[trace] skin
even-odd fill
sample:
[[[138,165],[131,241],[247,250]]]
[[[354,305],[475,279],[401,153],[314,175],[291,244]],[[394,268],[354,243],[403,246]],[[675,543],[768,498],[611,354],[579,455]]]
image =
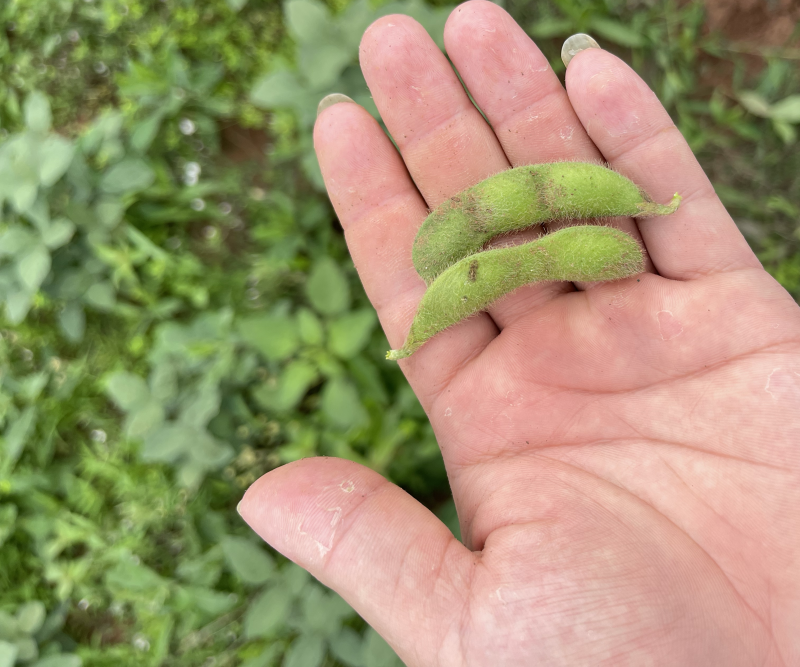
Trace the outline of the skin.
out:
[[[346,460],[311,457],[265,474],[247,493],[240,508],[244,518],[267,542],[342,595],[413,666],[790,666],[800,665],[800,311],[790,296],[763,270],[657,98],[628,66],[603,49],[583,50],[568,64],[565,92],[539,50],[499,6],[476,0],[457,6],[444,29],[448,54],[492,127],[470,105],[446,59],[420,27],[407,17],[385,16],[366,31],[361,44],[362,70],[400,154],[369,115],[355,104],[336,104],[320,114],[315,131],[317,154],[354,260],[392,346],[401,345],[426,286],[411,263],[411,244],[429,208],[507,166],[569,159],[605,161],[663,202],[677,190],[685,197],[678,211],[667,218],[617,221],[618,226],[641,239],[649,255],[647,273],[601,285],[560,283],[522,287],[485,312],[446,331],[400,364],[432,422],[447,468],[466,544],[459,544],[429,510],[377,474]]]
[[[652,202],[648,195],[626,178],[600,165],[577,162],[563,162],[549,164],[527,165],[498,173],[440,204],[424,221],[414,241],[412,257],[417,272],[429,284],[455,262],[481,250],[482,246],[495,236],[523,229],[542,222],[575,218],[594,218],[627,215],[638,217],[670,214],[677,209],[681,197],[676,194],[670,204],[662,205]]]

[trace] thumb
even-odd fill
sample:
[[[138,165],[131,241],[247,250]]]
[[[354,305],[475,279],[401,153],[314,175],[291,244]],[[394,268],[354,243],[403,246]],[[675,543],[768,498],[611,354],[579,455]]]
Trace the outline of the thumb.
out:
[[[243,519],[270,545],[341,595],[360,615],[382,635],[408,665],[456,664],[460,656],[459,621],[468,599],[468,585],[476,559],[432,513],[405,492],[370,469],[350,461],[331,458],[313,458],[290,463],[263,476],[249,488],[238,508]]]

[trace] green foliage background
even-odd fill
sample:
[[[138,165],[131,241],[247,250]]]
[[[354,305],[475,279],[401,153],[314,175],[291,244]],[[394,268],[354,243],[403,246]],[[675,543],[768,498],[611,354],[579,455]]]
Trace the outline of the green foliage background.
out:
[[[320,180],[310,141],[317,101],[328,92],[345,92],[377,115],[356,63],[362,31],[378,16],[400,11],[418,18],[439,43],[448,7],[408,0],[384,4],[358,0],[94,0],[9,0],[0,6],[0,299],[3,303],[0,380],[0,666],[202,665],[379,667],[399,664],[391,649],[338,597],[259,543],[234,512],[244,489],[261,474],[285,462],[317,454],[345,457],[370,465],[429,504],[458,531],[443,466],[428,420],[395,365],[382,360],[387,344],[361,288]],[[796,296],[800,295],[800,153],[796,146],[800,99],[797,63],[782,52],[745,57],[718,35],[706,34],[702,4],[611,0],[514,0],[506,6],[541,45],[560,74],[559,46],[568,34],[587,30],[634,65],[650,82],[707,168],[719,192],[769,270]]]

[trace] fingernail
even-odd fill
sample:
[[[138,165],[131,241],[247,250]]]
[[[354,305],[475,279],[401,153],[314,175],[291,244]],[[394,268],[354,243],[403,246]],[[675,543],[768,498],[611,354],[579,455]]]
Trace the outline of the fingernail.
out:
[[[332,93],[323,98],[319,103],[317,111],[317,118],[326,109],[329,107],[341,102],[356,103],[352,99],[345,95],[337,93]]]
[[[583,50],[594,48],[601,48],[597,42],[590,36],[582,33],[578,33],[567,38],[562,46],[561,55],[562,60],[565,66],[568,66],[573,57]]]

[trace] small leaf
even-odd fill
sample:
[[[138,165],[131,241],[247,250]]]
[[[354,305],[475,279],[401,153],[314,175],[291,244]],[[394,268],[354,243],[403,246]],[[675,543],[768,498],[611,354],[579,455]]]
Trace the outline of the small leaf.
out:
[[[50,136],[42,144],[39,159],[39,178],[43,186],[49,187],[55,184],[67,171],[73,159],[75,152],[74,145],[70,141],[58,136]]]
[[[182,407],[179,420],[183,423],[199,428],[205,427],[211,419],[219,413],[220,399],[220,395],[217,387],[208,387],[191,396]]]
[[[145,438],[140,455],[143,461],[173,463],[191,454],[193,450],[203,438],[203,434],[194,428],[177,424],[167,423],[154,430]]]
[[[773,104],[771,110],[771,118],[776,121],[781,121],[787,123],[800,123],[800,94],[790,96]]]
[[[244,618],[244,635],[247,640],[259,637],[269,637],[282,627],[288,614],[293,601],[293,596],[287,588],[279,585],[268,590],[260,596],[249,606]]]
[[[24,410],[11,424],[5,435],[3,446],[5,460],[13,464],[18,460],[32,432],[36,422],[37,411],[35,406],[31,405]]]
[[[103,191],[112,194],[120,194],[144,190],[155,182],[155,174],[152,169],[144,160],[136,158],[126,158],[111,168],[101,180],[100,186]]]
[[[328,9],[323,3],[313,0],[289,0],[284,6],[286,22],[290,32],[296,40],[312,44],[327,37],[330,32],[332,18]]]
[[[329,348],[335,354],[346,359],[354,356],[364,349],[376,324],[376,316],[373,309],[362,309],[344,315],[333,321],[329,327]]]
[[[23,290],[18,290],[7,295],[6,300],[6,316],[11,324],[19,324],[24,320],[31,307],[34,295],[33,293]]]
[[[0,640],[0,667],[14,667],[18,652],[16,645],[6,641]]]
[[[332,654],[341,662],[350,667],[371,667],[363,661],[363,640],[352,628],[345,626],[340,629],[338,634],[331,638],[330,643],[330,649]]]
[[[294,409],[303,398],[308,390],[318,377],[317,367],[304,360],[294,360],[288,364],[281,374],[276,386],[271,386],[266,383],[254,392],[254,398],[267,409],[277,412],[284,412]]]
[[[18,511],[16,505],[10,504],[0,504],[0,548],[8,538],[15,531],[16,519]],[[0,639],[4,636],[1,620],[0,622]]]
[[[133,150],[139,153],[143,153],[147,151],[156,137],[161,126],[164,116],[163,110],[158,110],[143,121],[137,124],[131,135],[130,143]]]
[[[36,292],[44,281],[48,274],[51,266],[51,257],[47,248],[43,243],[35,246],[22,256],[18,260],[16,264],[17,273],[21,282],[30,292]]]
[[[38,91],[34,91],[27,98],[24,105],[24,109],[25,125],[33,132],[43,134],[48,132],[51,128],[52,118],[50,104],[48,98],[42,93]]]
[[[144,379],[139,376],[126,372],[119,372],[111,375],[107,382],[107,392],[114,402],[123,410],[129,411],[146,402],[150,398],[150,393]]]
[[[36,633],[41,628],[46,616],[46,610],[44,604],[39,601],[29,601],[20,606],[16,613],[19,629],[22,633],[30,635]]]
[[[222,550],[226,561],[232,573],[239,577],[242,582],[253,585],[263,584],[271,578],[274,572],[274,564],[272,558],[263,550],[245,538],[228,536],[221,541]]]
[[[599,18],[594,18],[590,24],[592,30],[602,37],[617,44],[631,48],[638,48],[644,45],[644,41],[642,35],[631,27],[623,23],[611,19]]]
[[[300,344],[296,320],[290,316],[276,315],[264,315],[245,318],[239,321],[238,330],[243,339],[270,360],[280,361],[289,357],[296,351]]]
[[[66,304],[59,314],[59,326],[62,332],[69,341],[73,343],[78,343],[83,339],[86,324],[85,313],[82,306],[78,302],[72,301]]]
[[[284,658],[283,667],[321,667],[325,655],[325,645],[323,639],[315,635],[301,635],[292,643]]]
[[[366,631],[364,636],[363,653],[363,659],[365,664],[371,667],[402,667],[402,664],[391,647],[373,628],[369,627]]]
[[[308,308],[300,308],[297,313],[297,319],[300,337],[303,342],[308,345],[318,346],[322,344],[324,339],[324,330],[320,321],[316,314]]]
[[[110,310],[116,305],[116,293],[113,286],[110,282],[94,283],[86,292],[83,296],[84,301],[89,305],[99,310],[104,311]]]
[[[65,218],[58,218],[50,224],[48,228],[42,233],[42,240],[49,250],[53,250],[61,247],[70,241],[76,229],[75,224],[71,221]]]
[[[349,381],[343,378],[333,378],[327,382],[322,392],[321,407],[324,414],[330,423],[338,428],[347,429],[363,425],[369,421],[369,415],[360,400],[357,390]]]
[[[344,311],[350,306],[350,293],[348,281],[344,273],[336,262],[328,256],[316,261],[306,284],[306,293],[313,307],[320,313],[326,315],[334,315]]]
[[[742,106],[751,113],[757,116],[767,118],[771,117],[771,105],[758,93],[754,91],[742,91],[737,97]]]

